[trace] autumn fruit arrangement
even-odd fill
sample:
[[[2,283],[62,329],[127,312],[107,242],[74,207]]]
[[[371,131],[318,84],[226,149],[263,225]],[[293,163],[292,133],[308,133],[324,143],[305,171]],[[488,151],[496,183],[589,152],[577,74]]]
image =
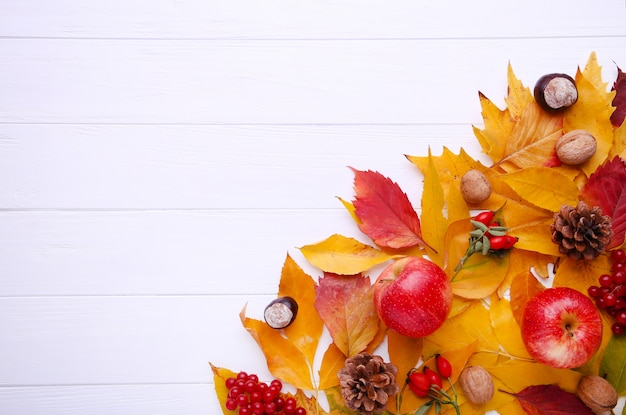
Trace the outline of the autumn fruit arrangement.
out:
[[[225,415],[322,414],[400,415],[409,414],[482,414],[492,411],[502,414],[611,414],[626,392],[626,173],[626,76],[619,67],[613,85],[603,82],[596,55],[592,52],[585,66],[572,74],[549,73],[536,81],[533,91],[522,83],[508,66],[508,92],[503,110],[479,92],[484,128],[473,127],[473,132],[490,163],[484,164],[460,149],[458,155],[444,147],[441,155],[405,156],[423,176],[420,216],[398,184],[379,172],[353,169],[355,194],[352,200],[339,199],[354,220],[360,238],[334,234],[322,241],[298,248],[304,257],[320,273],[310,277],[288,254],[282,268],[276,299],[257,313],[264,318],[251,318],[245,306],[240,314],[241,323],[263,351],[272,380],[248,382],[247,373],[212,365],[217,395]]]

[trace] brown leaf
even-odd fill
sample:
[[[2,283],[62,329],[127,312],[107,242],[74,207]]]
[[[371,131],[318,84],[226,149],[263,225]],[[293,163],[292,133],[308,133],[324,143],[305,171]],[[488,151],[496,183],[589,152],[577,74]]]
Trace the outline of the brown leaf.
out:
[[[362,223],[357,223],[361,231],[367,235],[380,247],[403,248],[419,245],[428,246],[422,238],[420,221],[406,194],[402,191],[398,184],[377,172],[371,171],[361,171],[353,169],[355,175],[354,186],[356,193],[356,197],[353,203],[356,215]]]
[[[607,248],[612,249],[623,245],[626,234],[626,162],[617,156],[611,160],[606,162],[597,169],[589,178],[587,182],[581,191],[581,198],[590,206],[599,206],[604,215],[608,215],[613,219],[612,226],[614,234],[612,239]]]
[[[612,104],[615,108],[615,110],[611,115],[610,119],[613,125],[617,127],[622,124],[626,116],[626,74],[618,66],[617,68],[618,74],[615,82],[612,88],[613,91],[616,91],[616,95],[613,99]]]
[[[352,356],[363,351],[377,334],[380,320],[374,306],[373,297],[373,289],[369,278],[358,275],[350,277],[325,274],[325,276],[319,279],[319,285],[316,290],[317,294],[315,306],[339,350],[347,357]]]
[[[513,395],[518,399],[520,404],[527,414],[534,415],[567,415],[571,414],[584,415],[595,415],[575,394],[562,390],[558,385],[534,385],[526,388],[520,392]]]

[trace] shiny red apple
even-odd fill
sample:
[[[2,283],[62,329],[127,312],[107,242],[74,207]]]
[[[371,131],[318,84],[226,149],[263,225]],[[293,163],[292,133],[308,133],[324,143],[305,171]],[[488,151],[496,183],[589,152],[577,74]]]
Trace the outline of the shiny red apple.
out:
[[[383,270],[374,285],[374,300],[376,309],[382,321],[391,329],[403,335],[416,338],[428,335],[437,330],[445,321],[450,311],[452,303],[452,289],[446,273],[435,263],[420,257],[406,257],[396,261]]]
[[[558,287],[545,289],[531,298],[524,308],[521,325],[521,331],[522,339],[531,357],[544,364],[558,368],[575,368],[583,365],[590,360],[601,344],[602,336],[602,323],[601,316],[591,300],[580,292],[572,288],[566,287]]]

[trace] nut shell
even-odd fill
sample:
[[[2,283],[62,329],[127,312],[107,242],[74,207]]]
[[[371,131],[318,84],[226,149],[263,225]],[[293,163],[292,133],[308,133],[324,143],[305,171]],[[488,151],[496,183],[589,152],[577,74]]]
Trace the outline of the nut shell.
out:
[[[488,199],[492,192],[492,188],[490,183],[486,176],[481,171],[474,169],[468,171],[462,176],[460,188],[464,200],[469,204],[478,204]]]
[[[566,74],[556,73],[552,73],[543,76],[538,80],[533,91],[536,102],[545,110],[549,112],[556,112],[565,110],[574,104],[578,98],[578,93],[574,78]]]
[[[589,375],[581,378],[578,385],[576,393],[581,400],[595,413],[599,415],[610,414],[612,410],[617,404],[618,396],[616,391],[610,383],[600,376],[593,375]]]
[[[597,143],[595,137],[587,131],[583,130],[572,130],[560,137],[556,143],[556,155],[563,164],[572,165],[576,165],[581,164],[589,160],[595,154],[597,147]]]
[[[480,366],[467,366],[460,374],[459,379],[460,385],[468,400],[475,404],[483,404],[489,401],[493,397],[494,391],[494,385],[492,377],[487,370]]]
[[[295,320],[298,309],[298,304],[292,297],[286,296],[277,298],[270,302],[266,307],[264,311],[264,319],[269,326],[275,329],[282,329],[287,327]]]

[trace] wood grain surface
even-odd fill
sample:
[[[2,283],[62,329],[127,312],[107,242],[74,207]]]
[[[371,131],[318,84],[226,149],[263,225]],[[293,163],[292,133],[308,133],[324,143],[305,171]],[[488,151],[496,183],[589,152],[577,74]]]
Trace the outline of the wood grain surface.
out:
[[[260,318],[263,307],[275,295],[283,262],[288,252],[311,276],[319,273],[305,262],[297,248],[337,233],[363,239],[337,197],[352,198],[352,174],[348,167],[377,170],[398,182],[418,209],[423,178],[404,156],[440,153],[444,146],[482,158],[471,128],[482,123],[478,94],[479,90],[503,108],[508,64],[528,87],[547,72],[575,73],[595,50],[606,80],[614,80],[618,66],[626,69],[626,5],[623,0],[521,1],[309,0],[114,0],[103,2],[71,0],[1,0],[0,9],[0,357],[0,413],[15,415],[193,415],[221,413],[214,391],[209,363],[270,378],[261,352],[239,322],[239,312],[247,305],[248,314]]]

